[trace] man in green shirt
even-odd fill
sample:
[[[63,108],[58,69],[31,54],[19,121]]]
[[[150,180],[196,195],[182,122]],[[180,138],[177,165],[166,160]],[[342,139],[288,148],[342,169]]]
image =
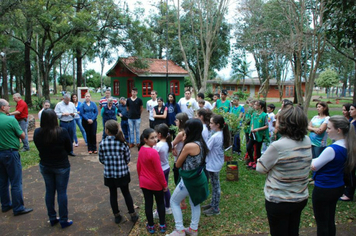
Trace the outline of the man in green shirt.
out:
[[[2,212],[6,212],[12,209],[15,216],[25,214],[30,212],[34,209],[24,207],[24,204],[22,190],[22,169],[20,157],[18,150],[20,146],[19,138],[23,139],[25,138],[25,134],[14,117],[8,116],[10,107],[8,102],[4,99],[0,99],[0,173],[0,195]],[[10,199],[9,186],[9,182],[11,185],[11,191],[12,203]]]
[[[223,89],[221,92],[221,99],[218,99],[216,102],[216,108],[219,110],[223,110],[225,112],[229,112],[231,105],[231,101],[226,99],[228,93],[227,90]]]

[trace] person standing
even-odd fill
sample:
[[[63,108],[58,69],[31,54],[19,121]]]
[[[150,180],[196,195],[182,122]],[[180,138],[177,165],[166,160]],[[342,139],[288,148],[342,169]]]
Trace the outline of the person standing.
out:
[[[71,97],[71,101],[75,106],[77,110],[77,114],[74,118],[75,123],[74,127],[75,126],[77,125],[79,128],[81,132],[83,137],[86,144],[87,146],[87,139],[85,131],[82,125],[82,120],[80,114],[80,107],[82,103],[78,100],[78,98],[77,94],[72,94]],[[74,129],[74,137],[75,145],[77,148],[78,144],[78,139],[76,133],[76,127]]]
[[[63,97],[63,101],[59,102],[56,106],[54,110],[57,116],[60,121],[60,127],[67,129],[68,132],[71,138],[72,147],[70,153],[68,154],[72,156],[76,156],[73,152],[73,141],[75,125],[74,118],[77,114],[77,111],[74,104],[70,101],[70,96],[66,93]]]
[[[244,107],[240,105],[239,104],[239,99],[238,97],[234,97],[233,100],[233,105],[230,110],[230,114],[231,113],[237,116],[239,120],[240,121],[238,125],[240,127],[242,123],[242,119],[244,115],[245,111]],[[241,151],[241,146],[240,133],[240,129],[234,134],[233,151],[234,152],[240,155]]]
[[[198,104],[194,98],[191,98],[191,92],[190,90],[186,90],[185,93],[185,97],[181,98],[178,103],[180,107],[182,112],[187,114],[189,118],[194,118],[194,111],[199,109],[199,108]]]
[[[307,130],[308,122],[307,117],[301,108],[291,106],[283,110],[278,117],[276,128],[282,136],[279,140],[272,143],[257,162],[257,171],[267,175],[264,189],[265,199],[265,204],[271,235],[299,235],[299,227],[301,214],[307,203],[309,195],[308,186],[308,181],[312,157],[311,148],[311,142],[307,134]]]
[[[71,150],[72,145],[70,136],[67,130],[58,126],[58,122],[56,114],[53,110],[47,108],[43,113],[39,128],[35,130],[33,138],[35,145],[39,152],[40,159],[39,168],[44,180],[46,189],[45,199],[50,225],[53,226],[59,222],[62,228],[65,228],[73,224],[73,221],[68,219],[68,204],[67,189],[70,173],[70,164],[68,158],[68,154]],[[57,218],[57,214],[55,210],[55,194],[57,191],[57,195],[59,212],[59,219]]]
[[[90,93],[86,93],[85,96],[85,102],[81,105],[80,109],[80,113],[82,117],[82,123],[87,135],[88,147],[88,153],[91,154],[97,154],[96,140],[97,126],[97,122],[98,110],[97,105],[93,102],[91,101],[91,97]]]
[[[25,208],[23,199],[22,186],[22,169],[20,157],[18,150],[20,146],[19,138],[24,139],[25,137],[25,132],[21,128],[16,120],[12,117],[8,116],[10,107],[8,102],[4,99],[0,99],[0,174],[0,195],[2,212],[6,212],[12,209],[15,216],[25,214],[30,212],[34,209],[29,208]],[[11,184],[11,199],[10,201],[9,184]]]
[[[132,97],[128,98],[127,103],[128,119],[130,134],[130,143],[129,147],[131,148],[135,146],[135,142],[137,146],[138,146],[140,142],[140,132],[141,114],[143,110],[143,103],[141,99],[137,97],[137,88],[135,87],[131,91]],[[135,133],[136,135],[136,143],[135,140]]]
[[[99,108],[101,112],[102,108],[106,107],[108,104],[108,99],[111,98],[111,90],[110,89],[106,89],[105,92],[105,96],[100,99],[99,102]],[[114,98],[112,98],[113,100],[113,105],[116,107],[118,107],[118,101]],[[103,117],[102,122],[103,127],[105,127],[105,124],[104,119]],[[104,139],[106,135],[105,136],[105,132],[103,129],[103,134],[102,139]]]
[[[160,124],[165,123],[166,123],[167,113],[167,108],[164,104],[164,102],[162,98],[160,97],[156,100],[158,101],[158,105],[154,107],[154,116],[153,114],[154,119],[155,119],[153,123],[154,123],[154,127]]]
[[[30,150],[28,138],[28,106],[26,102],[22,100],[21,96],[19,93],[15,93],[13,96],[13,100],[17,103],[16,108],[17,109],[13,112],[9,113],[9,115],[14,115],[24,133],[25,133],[25,137],[23,139],[22,137],[23,148],[19,151],[21,152],[28,151]]]
[[[227,90],[223,89],[221,92],[221,99],[218,99],[216,102],[216,108],[219,110],[223,110],[225,112],[229,112],[231,105],[231,104],[230,100],[225,99],[227,98],[227,94],[228,94]]]
[[[50,101],[46,100],[43,102],[43,107],[38,113],[38,119],[41,120],[41,115],[43,111],[50,108]]]
[[[206,109],[212,110],[213,108],[213,107],[210,102],[209,102],[204,99],[205,97],[204,93],[198,93],[197,97],[197,101],[203,100],[205,101],[204,106],[203,108]]]
[[[118,112],[117,110],[118,115],[121,119],[121,129],[124,135],[126,142],[130,141],[129,140],[129,130],[128,117],[128,113],[126,103],[126,99],[125,97],[121,97],[119,101]]]
[[[157,92],[154,90],[152,90],[151,93],[151,99],[147,101],[146,106],[146,108],[149,114],[149,127],[153,129],[154,129],[154,122],[155,118],[153,117],[154,107],[158,105],[157,96]]]
[[[114,105],[113,107],[113,98],[109,98],[108,97],[107,102],[108,100],[107,105],[106,107],[102,107],[101,112],[101,114],[103,121],[104,126],[105,124],[108,120],[113,120],[117,121],[117,109]],[[101,140],[104,140],[107,135],[106,136],[105,128],[103,131],[103,139]]]

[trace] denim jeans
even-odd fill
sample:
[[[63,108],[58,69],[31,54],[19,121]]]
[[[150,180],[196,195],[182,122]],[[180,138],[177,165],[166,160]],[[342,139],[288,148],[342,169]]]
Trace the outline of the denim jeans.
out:
[[[85,141],[86,144],[87,142],[87,140],[86,133],[82,125],[82,120],[81,118],[78,118],[74,119],[76,124],[79,128]],[[76,133],[76,126],[74,129],[74,140],[77,145],[78,141]]]
[[[13,208],[13,212],[19,212],[25,209],[24,205],[22,189],[22,169],[20,157],[18,151],[6,150],[4,151],[0,151],[0,197],[1,201],[2,209],[12,206]],[[9,184],[11,184],[11,191],[12,203],[11,203],[9,191]]]
[[[124,135],[126,141],[129,142],[129,127],[128,120],[121,120],[121,128]]]
[[[134,143],[139,144],[140,142],[140,127],[141,119],[128,119],[130,134],[130,139],[129,143],[136,144]],[[134,136],[136,133],[136,143]]]
[[[74,120],[71,122],[64,122],[60,121],[60,127],[64,128],[68,131],[71,141],[71,151],[70,151],[72,154],[73,150],[73,143],[74,131],[76,128]]]
[[[24,149],[29,150],[28,132],[28,119],[25,120],[27,121],[23,120],[19,121],[19,124],[21,128],[25,134],[25,138],[23,140],[22,138],[23,147]]]
[[[180,203],[186,196],[190,196],[188,191],[184,184],[183,180],[181,180],[178,184],[174,191],[172,196],[171,197],[171,207],[173,214],[175,222],[175,229],[178,230],[182,230],[184,229],[182,212],[180,207]],[[197,231],[201,213],[200,205],[194,206],[194,205],[190,197],[189,198],[189,200],[191,208],[191,215],[192,213],[191,219],[190,228]]]
[[[44,179],[46,188],[45,200],[47,208],[47,212],[50,220],[56,220],[55,201],[55,194],[57,191],[57,199],[59,211],[60,222],[66,222],[68,219],[68,207],[67,188],[69,179],[70,171],[70,167],[66,168],[59,168],[47,167],[40,164],[40,171]]]

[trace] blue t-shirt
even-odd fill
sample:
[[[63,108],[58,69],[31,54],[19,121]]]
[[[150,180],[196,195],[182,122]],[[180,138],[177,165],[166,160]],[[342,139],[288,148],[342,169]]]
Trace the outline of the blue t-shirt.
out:
[[[315,180],[315,186],[323,188],[335,188],[340,187],[344,185],[344,179],[343,181],[344,173],[344,168],[347,157],[347,149],[341,146],[334,144],[328,146],[334,149],[335,155],[334,159],[326,164],[320,169],[314,173],[313,179]]]
[[[168,103],[166,104],[167,110],[167,116],[166,121],[168,126],[173,125],[175,126],[175,117],[178,113],[182,113],[181,112],[180,106],[177,103],[173,104],[172,103]]]

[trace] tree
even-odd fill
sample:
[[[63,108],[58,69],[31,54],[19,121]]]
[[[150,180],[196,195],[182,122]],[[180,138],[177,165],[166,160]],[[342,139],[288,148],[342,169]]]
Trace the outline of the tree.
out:
[[[338,75],[336,72],[330,69],[326,69],[328,70],[323,71],[316,80],[316,84],[320,87],[322,87],[326,88],[327,92],[327,97],[329,97],[329,88],[334,86],[338,85],[339,82]]]
[[[193,86],[197,90],[195,91],[205,92],[206,88],[206,83],[209,77],[209,70],[213,53],[215,53],[219,46],[219,36],[222,30],[222,25],[226,16],[228,7],[228,0],[194,0],[192,1],[184,1],[182,5],[183,8],[191,26],[190,36],[192,37],[193,51],[197,61],[202,60],[202,66],[198,65],[197,76],[194,76],[190,69],[187,54],[186,41],[182,41],[182,36],[180,12],[181,7],[179,0],[177,3],[178,33],[178,40],[182,54],[183,54],[184,65],[187,71],[189,71]]]
[[[244,51],[240,54],[241,53],[236,53],[233,55],[232,64],[232,69],[230,81],[236,81],[237,83],[237,85],[242,78],[243,82],[243,83],[241,91],[244,91],[245,87],[245,80],[246,78],[250,78],[250,73],[252,72],[250,69],[249,70],[251,62],[247,62],[245,51]]]
[[[355,13],[356,9],[356,2],[348,0],[334,0],[332,1],[327,1],[325,13],[326,23],[325,27],[328,43],[333,46],[336,50],[348,59],[354,61],[354,70],[356,70],[356,34],[355,27],[356,17]],[[354,88],[353,103],[356,103],[356,73],[354,73]],[[350,49],[352,52],[350,53]]]

